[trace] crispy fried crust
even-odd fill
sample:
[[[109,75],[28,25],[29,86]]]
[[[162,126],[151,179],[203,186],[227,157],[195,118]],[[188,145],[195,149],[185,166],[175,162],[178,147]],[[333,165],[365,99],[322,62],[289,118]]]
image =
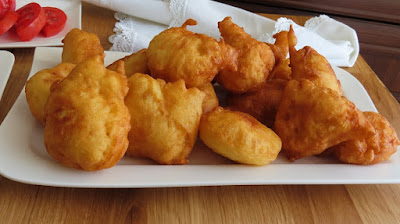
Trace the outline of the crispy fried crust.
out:
[[[236,65],[238,52],[223,41],[218,42],[215,39],[203,34],[199,34],[186,30],[186,26],[196,24],[195,20],[189,20],[181,27],[170,28],[162,32],[153,38],[149,45],[147,53],[148,64],[152,77],[164,79],[168,82],[173,82],[183,78],[187,87],[199,87],[211,82],[220,70],[224,68],[229,70],[233,70],[237,69]]]
[[[124,101],[129,109],[131,116],[132,129],[129,133],[129,139],[130,143],[127,154],[133,156],[149,158],[161,164],[185,164],[189,161],[187,158],[191,151],[196,140],[200,119],[202,112],[202,104],[205,94],[196,88],[186,89],[183,79],[173,83],[167,83],[163,80],[159,79],[154,79],[148,75],[137,73],[130,77],[128,80],[130,90]]]
[[[290,65],[292,73],[292,78],[296,80],[307,79],[311,81],[316,85],[320,87],[325,87],[331,89],[342,95],[342,90],[340,82],[337,78],[330,64],[325,57],[319,54],[319,53],[309,46],[306,46],[302,49],[298,51],[295,49],[295,45],[297,42],[293,29],[291,28],[288,34],[289,43],[290,61]]]
[[[68,75],[75,66],[74,64],[68,63],[62,63],[53,68],[47,69],[42,70],[38,72],[28,80],[25,87],[25,91],[28,104],[31,112],[34,117],[40,122],[44,125],[45,109],[45,105],[47,101],[48,97],[50,93],[50,87],[53,83],[61,80],[68,76]]]
[[[278,64],[274,66],[273,70],[272,70],[270,75],[268,78],[268,80],[280,79],[289,81],[290,80],[292,79],[292,70],[290,66],[290,59],[283,59],[285,60],[281,60]]]
[[[275,56],[275,64],[277,64],[281,62],[281,60],[285,60],[289,52],[288,33],[288,31],[281,31],[273,36],[275,39],[275,43],[273,44],[269,44],[267,43],[273,52]]]
[[[202,108],[203,113],[205,113],[213,109],[219,105],[219,102],[215,92],[214,87],[212,83],[208,83],[205,85],[197,88],[200,90],[204,92],[205,93],[205,97],[203,101]]]
[[[127,81],[125,76],[115,72],[107,70],[104,66],[101,56],[96,56],[80,63],[73,69],[69,76],[58,83],[54,83],[51,87],[51,92],[46,104],[45,111],[46,120],[44,134],[44,143],[49,154],[59,162],[67,166],[90,171],[94,170],[98,170],[114,166],[124,155],[128,146],[128,141],[127,137],[130,129],[130,116],[127,108],[124,104],[124,98],[128,91]]]
[[[369,165],[378,163],[389,159],[391,155],[395,153],[400,142],[394,129],[387,120],[386,118],[379,114],[374,112],[363,112],[364,115],[372,125],[374,127],[376,135],[365,136],[374,139],[366,139],[365,137],[360,139],[355,139],[344,142],[331,148],[335,156],[341,161],[347,163],[357,164],[364,165]],[[378,145],[369,144],[370,141],[374,142],[376,138]]]
[[[226,17],[224,20],[218,23],[218,27],[222,36],[224,41],[239,51],[238,62],[238,67],[237,71],[225,69],[220,72],[216,79],[226,89],[234,93],[243,93],[249,90],[256,88],[266,80],[275,63],[275,58],[274,54],[268,45],[262,42],[256,40],[244,31],[244,29],[233,23],[230,17]]]
[[[374,131],[372,127],[361,111],[356,108],[354,104],[336,92],[330,89],[318,86],[307,80],[298,81],[290,80],[283,93],[280,105],[276,116],[275,127],[276,133],[281,137],[283,145],[283,150],[291,161],[308,156],[320,154],[326,149],[332,146],[351,139],[356,139],[365,136],[373,135]]]
[[[117,71],[118,67],[118,62],[120,61],[124,61],[124,72],[127,77],[129,77],[136,73],[140,73],[149,74],[149,70],[147,64],[147,49],[143,49],[139,51],[116,61],[108,66],[107,65],[107,69],[114,71]]]
[[[64,43],[62,55],[62,62],[66,62],[70,63],[77,64],[93,56],[99,55],[104,57],[104,50],[99,39],[96,34],[86,32],[76,28],[74,28],[66,35],[62,42]]]
[[[253,117],[245,113],[227,110],[220,107],[218,107],[210,112],[203,115],[200,124],[200,138],[205,144],[215,152],[221,155],[239,163],[254,165],[265,165],[270,163],[275,160],[281,149],[281,140],[273,131],[260,123]]]
[[[230,110],[240,111],[249,114],[268,127],[273,128],[277,111],[280,104],[283,91],[287,83],[287,80],[277,80],[268,81],[263,85],[259,88],[253,91],[246,92],[245,94],[230,94],[227,99],[228,105]]]

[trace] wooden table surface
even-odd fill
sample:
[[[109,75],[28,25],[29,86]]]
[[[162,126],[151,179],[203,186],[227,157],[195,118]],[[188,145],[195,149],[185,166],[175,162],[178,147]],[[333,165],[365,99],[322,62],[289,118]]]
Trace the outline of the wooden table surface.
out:
[[[239,186],[137,189],[94,189],[60,188],[30,185],[18,183],[0,176],[0,223],[163,223],[400,223],[400,184],[374,185],[315,185]],[[345,69],[351,73],[364,85],[380,113],[387,117],[398,133],[400,133],[400,106],[360,55],[354,67]],[[23,87],[31,67],[34,48],[26,49],[9,49],[16,57],[15,64],[0,104],[0,123],[4,119]],[[112,31],[115,22],[113,12],[83,3],[83,11],[82,26],[83,30],[98,34],[105,50],[111,46],[107,40]],[[295,21],[302,24],[307,18],[291,16]],[[276,20],[277,15],[265,15]]]

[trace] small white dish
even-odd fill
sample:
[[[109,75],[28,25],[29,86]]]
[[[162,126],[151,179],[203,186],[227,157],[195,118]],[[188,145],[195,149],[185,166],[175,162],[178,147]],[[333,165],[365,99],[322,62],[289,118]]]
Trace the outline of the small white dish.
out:
[[[31,184],[68,187],[113,188],[160,187],[195,186],[240,185],[304,184],[366,184],[389,183],[400,183],[400,153],[396,153],[387,161],[371,166],[365,166],[342,164],[332,159],[322,158],[315,156],[302,159],[291,163],[282,154],[270,165],[259,167],[235,164],[228,160],[212,152],[201,144],[197,144],[189,158],[190,163],[186,165],[156,165],[148,160],[125,157],[115,166],[109,169],[93,172],[82,171],[62,166],[47,154],[43,141],[43,127],[32,117],[27,104],[24,91],[23,90],[13,107],[0,127],[0,175],[16,181]],[[342,83],[344,95],[354,102],[359,109],[366,111],[377,111],[363,86],[349,73],[339,68],[334,68],[338,78]],[[41,69],[53,67],[60,63],[62,48],[36,48],[30,77]],[[105,64],[108,64],[127,55],[126,53],[114,52],[106,52]]]
[[[54,36],[49,37],[45,37],[41,34],[39,34],[30,41],[21,41],[15,32],[11,30],[0,36],[0,48],[21,48],[43,46],[62,46],[62,41],[65,36],[71,29],[76,28],[81,28],[81,0],[38,0],[34,1],[26,0],[17,0],[16,3],[16,10],[27,4],[33,2],[37,3],[43,7],[54,7],[58,8],[62,10],[66,13],[67,17],[66,24],[64,28],[61,32]]]
[[[1,99],[3,94],[4,88],[5,88],[9,77],[12,70],[15,59],[14,55],[11,52],[7,51],[2,51],[0,50],[0,94],[0,99]]]

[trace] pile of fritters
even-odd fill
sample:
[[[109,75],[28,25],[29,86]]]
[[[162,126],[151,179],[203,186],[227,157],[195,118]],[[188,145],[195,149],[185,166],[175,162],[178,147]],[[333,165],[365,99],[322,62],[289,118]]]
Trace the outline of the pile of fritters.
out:
[[[266,165],[275,160],[282,150],[291,161],[308,156],[321,154],[336,156],[340,161],[357,164],[372,164],[389,159],[400,143],[394,130],[385,118],[375,112],[362,112],[343,96],[340,83],[327,60],[309,46],[297,51],[295,47],[297,41],[293,31],[284,31],[275,35],[276,44],[266,44],[253,38],[228,17],[217,24],[223,38],[219,41],[206,35],[194,33],[185,29],[189,25],[196,25],[196,21],[189,19],[182,26],[168,29],[155,36],[147,48],[115,61],[106,68],[103,61],[104,51],[96,35],[75,29],[68,33],[63,41],[62,63],[55,67],[40,71],[27,81],[25,90],[29,107],[33,115],[44,127],[44,141],[46,149],[51,156],[63,165],[85,170],[98,170],[114,166],[124,155],[148,158],[160,164],[186,164],[198,136],[212,151],[239,163],[254,165]],[[214,89],[215,81],[229,92],[225,108],[221,107]]]
[[[311,47],[307,46],[299,50],[294,49],[297,41],[292,29],[288,32],[284,31],[276,35],[276,46],[270,45],[278,60],[266,82],[257,89],[240,95],[231,94],[228,100],[229,108],[251,114],[264,124],[274,129],[282,141],[282,150],[291,161],[313,155],[333,155],[341,161],[347,163],[368,165],[377,163],[388,159],[397,149],[400,142],[393,128],[384,117],[374,112],[360,112],[355,105],[342,95],[341,85],[328,61]],[[289,51],[289,59],[281,58],[285,49]],[[286,39],[282,36],[286,34]],[[286,43],[286,48],[282,46]]]

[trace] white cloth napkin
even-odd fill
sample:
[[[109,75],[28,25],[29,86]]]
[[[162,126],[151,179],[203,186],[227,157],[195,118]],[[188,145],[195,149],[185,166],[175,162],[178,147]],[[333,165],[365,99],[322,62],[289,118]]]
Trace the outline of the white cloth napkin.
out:
[[[115,51],[134,52],[147,47],[152,38],[159,33],[169,27],[180,26],[185,20],[190,18],[195,19],[199,24],[195,26],[188,26],[188,29],[194,32],[206,34],[215,38],[219,39],[220,35],[217,27],[217,23],[227,16],[232,17],[232,21],[240,26],[244,27],[245,31],[257,40],[274,43],[272,35],[283,30],[288,30],[291,23],[294,24],[294,30],[298,39],[297,50],[307,45],[312,47],[327,58],[332,65],[350,67],[354,65],[359,53],[359,45],[357,35],[354,29],[325,15],[313,18],[307,21],[304,27],[298,25],[286,18],[281,18],[276,22],[272,20],[244,10],[224,4],[208,0],[118,0],[85,0],[86,2],[116,11],[115,17],[118,21],[115,26],[114,30],[115,34],[110,37],[110,41],[114,46],[110,49]]]

